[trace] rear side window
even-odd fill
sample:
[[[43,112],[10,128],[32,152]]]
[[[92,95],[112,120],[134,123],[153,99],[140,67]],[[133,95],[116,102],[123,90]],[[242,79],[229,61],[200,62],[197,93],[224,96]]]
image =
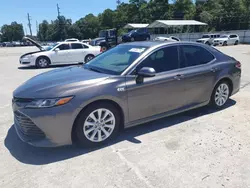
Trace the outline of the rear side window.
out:
[[[236,38],[238,36],[234,35],[230,35],[230,38]]]
[[[205,64],[211,62],[214,58],[214,57],[210,52],[203,48],[199,46],[185,45],[180,48],[183,50],[181,50],[183,54],[182,54],[181,67],[188,67],[200,65]]]
[[[58,48],[61,50],[69,50],[70,49],[69,44],[62,44],[57,47]]]
[[[139,71],[141,68],[146,67],[150,67],[155,69],[156,73],[160,73],[162,72],[174,70],[179,68],[179,65],[178,50],[177,46],[170,46],[172,47],[167,47],[159,50],[155,52],[145,59],[141,64],[137,66],[136,70]]]
[[[79,43],[72,43],[71,45],[72,49],[83,49],[83,45]]]

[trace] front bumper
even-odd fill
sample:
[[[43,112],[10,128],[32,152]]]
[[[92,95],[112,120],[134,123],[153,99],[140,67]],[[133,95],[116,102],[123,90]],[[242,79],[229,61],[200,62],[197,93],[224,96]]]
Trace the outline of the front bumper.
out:
[[[33,58],[23,57],[25,58],[20,58],[19,62],[20,62],[21,65],[26,65],[35,66],[35,59]]]
[[[222,46],[225,41],[214,41],[213,44],[215,46]]]
[[[35,109],[31,109],[19,108],[14,102],[13,104],[14,120],[14,124],[17,134],[22,141],[34,146],[41,147],[55,147],[64,145],[68,145],[72,144],[71,134],[74,121],[81,109],[75,109],[70,103],[65,105],[51,108]]]

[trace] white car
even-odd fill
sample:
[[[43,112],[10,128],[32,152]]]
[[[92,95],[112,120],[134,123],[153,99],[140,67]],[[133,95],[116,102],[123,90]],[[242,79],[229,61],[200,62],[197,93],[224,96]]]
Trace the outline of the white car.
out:
[[[217,38],[213,41],[213,45],[217,46],[218,45],[224,46],[231,45],[238,45],[240,41],[239,36],[236,34],[227,34],[223,35],[218,38]]]
[[[220,38],[220,34],[205,34],[201,36],[203,37],[199,39],[195,42],[207,44],[208,45],[212,45],[214,40],[217,38]]]
[[[25,37],[24,39],[25,39],[29,41],[33,44],[40,49],[40,51],[32,52],[25,54],[20,57],[20,64],[25,65],[35,66],[38,68],[43,68],[47,67],[51,65],[60,64],[86,63],[92,59],[96,56],[101,53],[100,47],[99,46],[95,47],[79,42],[65,42],[57,43],[51,46],[47,47],[42,47],[41,45],[29,38]]]
[[[176,41],[180,41],[180,39],[176,37],[172,36],[168,37],[170,38],[166,37],[157,37],[153,40],[158,41],[170,41],[175,42]]]

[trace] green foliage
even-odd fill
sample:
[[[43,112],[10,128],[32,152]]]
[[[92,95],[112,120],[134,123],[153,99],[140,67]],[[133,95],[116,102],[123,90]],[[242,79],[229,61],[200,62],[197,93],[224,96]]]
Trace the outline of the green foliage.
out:
[[[212,31],[229,30],[246,29],[250,29],[250,0],[208,0],[205,2],[195,2],[192,0],[129,0],[129,3],[120,3],[115,10],[108,9],[96,16],[92,14],[87,15],[74,23],[69,19],[67,19],[63,16],[58,17],[56,20],[49,22],[45,20],[39,24],[38,38],[42,41],[56,41],[63,40],[67,38],[73,38],[84,39],[97,37],[100,30],[106,29],[117,28],[118,30],[118,34],[122,34],[126,32],[126,30],[122,28],[128,23],[151,23],[156,20],[177,19],[175,20],[186,19],[192,19],[207,23],[207,27],[203,28],[203,31]],[[8,41],[19,40],[23,37],[23,30],[22,25],[14,22],[10,25],[3,25],[1,31],[3,33],[2,40]],[[175,30],[180,30],[180,32],[185,32],[194,31],[187,27],[177,28]]]
[[[24,35],[23,26],[22,24],[18,24],[17,22],[13,22],[9,25],[6,24],[1,27],[1,31],[2,35],[1,37],[1,41],[5,42],[10,41],[18,41],[22,40],[22,39]]]

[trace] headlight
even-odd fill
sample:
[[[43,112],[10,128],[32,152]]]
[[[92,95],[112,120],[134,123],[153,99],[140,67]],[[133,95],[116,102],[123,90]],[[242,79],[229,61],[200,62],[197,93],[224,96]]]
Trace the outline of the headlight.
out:
[[[25,108],[47,108],[57,106],[63,105],[69,102],[73,97],[73,96],[69,97],[60,98],[52,99],[40,99],[34,100],[30,103],[25,106]]]

